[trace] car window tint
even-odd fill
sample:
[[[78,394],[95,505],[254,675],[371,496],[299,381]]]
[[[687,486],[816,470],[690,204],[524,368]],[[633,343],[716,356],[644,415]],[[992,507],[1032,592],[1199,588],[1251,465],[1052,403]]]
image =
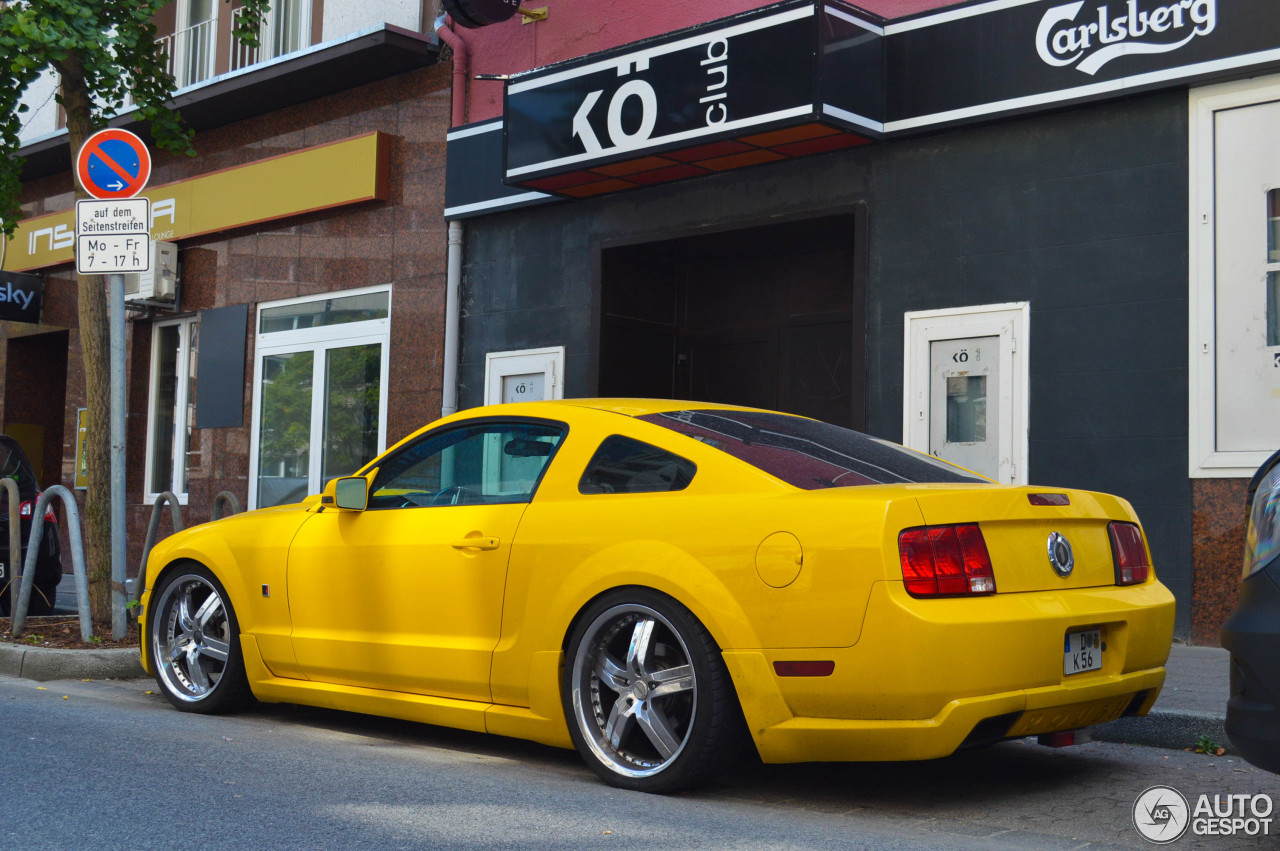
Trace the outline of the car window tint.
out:
[[[932,457],[865,434],[818,421],[783,414],[738,411],[688,410],[641,416],[643,420],[669,428],[732,455],[800,489],[816,489],[873,484],[922,483],[960,483],[988,481]]]
[[[6,435],[0,435],[0,478],[12,478],[17,485],[21,499],[26,500],[34,499],[39,488],[34,475],[34,469],[21,447],[16,440]]]
[[[680,491],[689,486],[696,472],[696,464],[662,448],[615,434],[605,439],[589,461],[579,484],[579,492],[585,494],[620,493],[647,493]]]
[[[390,456],[381,463],[370,492],[369,509],[378,509],[466,504],[490,504],[524,502],[531,498],[544,471],[565,433],[563,428],[548,424],[522,423],[482,423],[467,425],[432,434]]]

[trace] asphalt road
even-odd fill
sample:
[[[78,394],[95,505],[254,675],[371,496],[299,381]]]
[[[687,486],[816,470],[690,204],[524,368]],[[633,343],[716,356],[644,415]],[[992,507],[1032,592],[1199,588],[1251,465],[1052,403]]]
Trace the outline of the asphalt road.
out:
[[[264,705],[247,714],[208,718],[174,711],[149,681],[38,682],[0,677],[0,845],[23,849],[202,848],[521,848],[852,848],[905,849],[1150,848],[1131,824],[1133,801],[1156,782],[1172,785],[1194,802],[1199,794],[1266,793],[1280,809],[1280,779],[1234,759],[1099,742],[1055,751],[1021,740],[935,762],[744,767],[716,788],[667,798],[623,792],[601,785],[573,753],[512,740],[322,710]],[[1170,848],[1280,848],[1277,837],[1186,837]]]

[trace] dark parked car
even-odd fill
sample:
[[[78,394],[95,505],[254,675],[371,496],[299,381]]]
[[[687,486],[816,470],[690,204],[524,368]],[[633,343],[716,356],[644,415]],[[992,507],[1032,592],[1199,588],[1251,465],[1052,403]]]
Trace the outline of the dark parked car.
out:
[[[37,615],[50,613],[56,600],[56,591],[63,572],[58,528],[55,514],[49,509],[45,516],[46,522],[35,567],[34,585],[27,614]],[[33,509],[41,493],[32,465],[18,442],[12,437],[0,433],[0,478],[13,478],[17,484],[20,500],[20,523],[22,556],[25,560],[26,546],[30,536]],[[7,502],[0,497],[0,612],[8,616],[10,610],[10,601],[17,597],[17,588],[12,582],[14,572],[8,549],[9,535]]]
[[[1225,728],[1232,743],[1248,762],[1272,772],[1280,773],[1280,452],[1276,452],[1261,466],[1250,482],[1246,503],[1247,521],[1243,578],[1238,605],[1222,631],[1222,643],[1231,653],[1230,692]]]

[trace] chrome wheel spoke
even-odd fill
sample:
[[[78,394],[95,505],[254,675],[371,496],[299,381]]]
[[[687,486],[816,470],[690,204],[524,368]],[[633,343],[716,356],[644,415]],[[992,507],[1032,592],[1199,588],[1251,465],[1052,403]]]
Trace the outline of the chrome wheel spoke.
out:
[[[221,611],[221,601],[217,594],[210,594],[194,615],[195,620],[202,629],[207,627],[209,620],[217,613]]]
[[[636,622],[633,630],[627,655],[627,670],[631,676],[638,679],[645,676],[655,623],[651,618],[644,618]]]
[[[598,660],[594,669],[595,675],[607,686],[613,691],[620,694],[628,688],[629,682],[626,671],[606,654],[602,653]]]
[[[635,719],[634,712],[634,706],[624,699],[619,699],[614,705],[603,730],[604,736],[614,750],[621,749],[622,742],[633,723]]]
[[[200,693],[206,692],[210,687],[210,682],[200,662],[200,650],[193,645],[186,655],[186,670],[196,691]]]
[[[184,595],[178,603],[176,610],[176,618],[178,623],[184,632],[189,632],[197,626],[190,612],[190,601],[188,596]]]
[[[176,639],[166,646],[166,651],[165,656],[168,662],[172,663],[183,657],[186,652],[184,644],[179,640]]]
[[[650,692],[650,699],[654,699],[693,690],[695,681],[692,665],[683,665],[653,673],[649,679],[656,685]]]
[[[229,654],[229,645],[225,642],[206,637],[200,650],[201,655],[223,663],[227,661]]]
[[[661,756],[664,761],[670,759],[676,752],[681,744],[681,739],[676,735],[663,711],[651,702],[646,701],[637,709],[635,716],[640,728]]]

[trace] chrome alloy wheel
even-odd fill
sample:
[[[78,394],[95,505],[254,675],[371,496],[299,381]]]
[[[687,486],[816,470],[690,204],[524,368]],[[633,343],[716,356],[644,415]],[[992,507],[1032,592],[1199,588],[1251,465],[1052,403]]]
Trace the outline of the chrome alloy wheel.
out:
[[[573,715],[588,748],[607,769],[625,778],[644,778],[659,773],[678,758],[689,740],[697,704],[697,680],[688,646],[674,626],[662,614],[647,606],[629,603],[610,608],[598,616],[586,630],[575,651],[571,680]]]
[[[231,647],[231,629],[225,604],[217,589],[203,576],[188,574],[176,578],[166,586],[155,609],[156,618],[153,630],[152,653],[159,677],[169,693],[179,700],[190,702],[203,700],[214,692],[226,671]]]

